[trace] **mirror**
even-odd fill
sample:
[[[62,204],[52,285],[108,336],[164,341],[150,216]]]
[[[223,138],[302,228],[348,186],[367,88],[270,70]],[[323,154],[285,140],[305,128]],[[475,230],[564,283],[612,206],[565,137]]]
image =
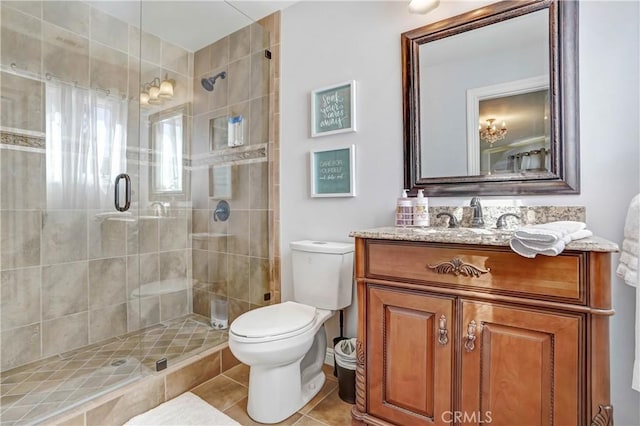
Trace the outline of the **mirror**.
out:
[[[150,153],[150,186],[151,190],[150,199],[157,200],[187,200],[189,195],[188,174],[185,165],[190,134],[188,120],[191,115],[189,103],[153,114],[149,117]]]
[[[504,1],[406,32],[402,36],[405,173],[405,185],[414,194],[421,188],[428,196],[537,194],[550,193],[579,193],[577,37],[577,2],[543,0],[522,2]]]

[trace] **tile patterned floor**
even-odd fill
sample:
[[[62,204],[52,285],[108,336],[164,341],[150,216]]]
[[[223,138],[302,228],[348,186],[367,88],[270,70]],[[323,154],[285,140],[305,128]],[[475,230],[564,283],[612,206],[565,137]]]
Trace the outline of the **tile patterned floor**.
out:
[[[223,412],[244,426],[260,425],[248,416],[246,410],[248,390],[249,370],[248,366],[240,364],[191,390],[194,393],[214,407]],[[316,426],[346,426],[351,425],[351,408],[354,406],[341,400],[338,395],[338,381],[333,375],[333,368],[325,364],[325,374],[327,379],[322,389],[313,399],[297,412],[277,425]]]
[[[227,340],[226,333],[210,328],[205,318],[197,315],[189,315],[184,317],[159,324],[140,331],[113,338],[107,341],[32,363],[0,374],[0,425],[7,426],[14,424],[35,423],[128,383],[155,370],[155,361],[166,357],[169,365],[203,350],[219,345]]]

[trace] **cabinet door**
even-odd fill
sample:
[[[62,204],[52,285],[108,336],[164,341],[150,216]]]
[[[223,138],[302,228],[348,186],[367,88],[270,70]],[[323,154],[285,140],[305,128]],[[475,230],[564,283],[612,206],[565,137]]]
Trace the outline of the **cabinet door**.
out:
[[[461,424],[528,425],[580,425],[585,423],[580,414],[584,387],[580,377],[584,361],[581,349],[583,321],[581,316],[577,315],[544,312],[473,301],[463,301],[461,385],[461,406],[459,412],[454,413]]]
[[[452,350],[453,302],[451,298],[433,296],[407,291],[383,289],[372,286],[368,288],[367,317],[367,353],[368,411],[373,415],[399,425],[444,425],[442,413],[451,410],[452,360]]]

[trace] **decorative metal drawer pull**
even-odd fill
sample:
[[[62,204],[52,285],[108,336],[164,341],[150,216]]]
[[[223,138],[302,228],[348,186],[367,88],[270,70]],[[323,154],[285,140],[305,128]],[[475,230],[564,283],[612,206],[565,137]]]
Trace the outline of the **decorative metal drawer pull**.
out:
[[[438,264],[434,265],[427,265],[428,268],[433,270],[437,273],[442,274],[448,274],[450,273],[456,276],[462,275],[472,277],[478,277],[482,274],[487,273],[491,270],[489,269],[483,269],[470,264],[464,263],[460,258],[454,258],[450,261],[446,262],[442,262]]]
[[[472,320],[469,324],[467,330],[467,334],[465,337],[465,344],[464,344],[466,352],[470,352],[474,350],[475,346],[476,334],[475,336],[476,330],[476,325],[475,321]]]
[[[439,335],[438,340],[441,345],[445,345],[448,343],[448,339],[447,322],[445,315],[441,315],[440,319],[439,320]]]

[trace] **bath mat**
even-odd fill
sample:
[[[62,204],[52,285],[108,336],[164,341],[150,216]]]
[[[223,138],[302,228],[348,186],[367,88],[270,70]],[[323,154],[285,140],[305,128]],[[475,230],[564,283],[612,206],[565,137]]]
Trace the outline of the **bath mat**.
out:
[[[125,425],[132,426],[227,426],[241,425],[192,393],[188,392],[181,395],[129,420]]]

